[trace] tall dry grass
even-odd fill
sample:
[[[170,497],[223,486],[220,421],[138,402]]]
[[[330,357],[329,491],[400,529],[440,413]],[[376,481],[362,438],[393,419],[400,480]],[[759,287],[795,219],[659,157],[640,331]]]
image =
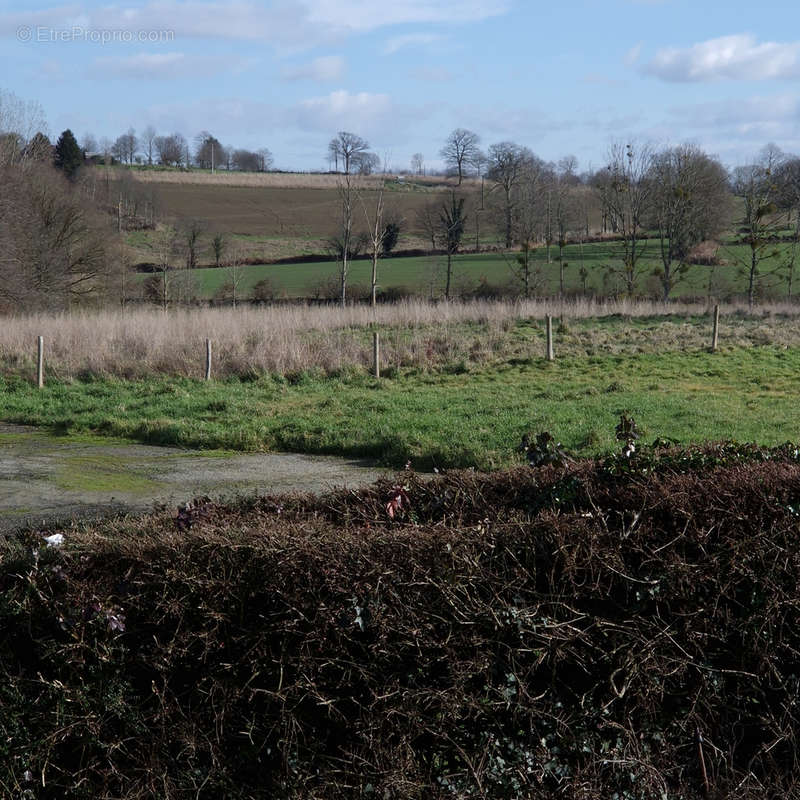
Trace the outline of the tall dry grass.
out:
[[[378,307],[286,306],[160,310],[154,308],[62,314],[39,314],[6,318],[0,329],[0,368],[7,373],[31,373],[35,365],[37,336],[44,336],[47,374],[62,379],[90,375],[134,378],[162,374],[200,377],[205,367],[205,338],[212,339],[214,376],[284,374],[316,369],[329,373],[352,367],[370,367],[372,326],[379,326],[384,367],[438,368],[455,364],[482,364],[541,355],[542,324],[517,326],[518,320],[540,320],[548,313],[564,320],[556,329],[556,355],[585,355],[669,351],[707,347],[710,339],[708,308],[702,304],[677,303],[668,307],[648,302],[600,302],[582,300],[566,304],[539,301],[430,303],[415,301]],[[748,316],[743,306],[723,306],[722,347],[768,344],[800,346],[799,306],[775,304]],[[652,316],[652,325],[636,320]]]

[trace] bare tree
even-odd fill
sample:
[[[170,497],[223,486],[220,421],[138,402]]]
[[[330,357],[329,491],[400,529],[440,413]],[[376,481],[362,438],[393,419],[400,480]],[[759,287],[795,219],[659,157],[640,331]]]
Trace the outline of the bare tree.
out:
[[[99,148],[98,141],[91,132],[85,132],[81,138],[80,145],[85,154],[95,154],[99,152]]]
[[[359,167],[363,158],[369,150],[369,143],[361,137],[351,132],[340,131],[335,138],[330,141],[327,153],[335,158],[337,173],[339,169],[339,162],[341,162],[343,174],[348,175]]]
[[[741,200],[744,212],[735,244],[746,245],[748,258],[742,259],[738,254],[738,248],[730,248],[729,256],[740,263],[748,279],[748,308],[752,311],[757,293],[764,284],[764,278],[775,277],[793,267],[792,250],[788,252],[776,245],[783,222],[778,206],[779,188],[776,178],[785,159],[784,154],[775,145],[768,145],[762,151],[756,163],[735,169],[732,178],[733,194]]]
[[[607,266],[608,274],[622,279],[627,296],[632,297],[635,293],[638,281],[644,269],[641,260],[646,242],[642,239],[643,227],[651,198],[652,184],[648,179],[653,157],[652,148],[648,145],[639,145],[615,143],[610,147],[608,168],[602,173],[601,192],[610,214],[616,221],[621,249],[619,263],[613,262]]]
[[[388,253],[392,248],[400,230],[400,221],[395,219],[391,221],[387,220],[387,212],[384,202],[384,183],[382,182],[379,188],[375,193],[375,200],[371,215],[363,193],[359,195],[366,223],[368,244],[372,267],[371,280],[371,304],[374,309],[377,302],[378,272],[378,262],[380,257]]]
[[[157,135],[155,128],[151,125],[147,125],[141,135],[141,146],[145,156],[146,156],[148,165],[153,165],[153,156],[156,151],[155,142]]]
[[[106,245],[107,232],[77,187],[48,165],[32,164],[0,167],[0,297],[17,310],[63,310],[83,299],[102,295],[107,268]]]
[[[452,258],[458,251],[466,225],[465,198],[457,198],[455,192],[452,192],[450,202],[443,205],[439,215],[441,235],[444,242],[447,261],[445,297],[446,301],[450,299],[452,271]]]
[[[424,175],[424,157],[422,153],[415,153],[411,159],[411,169],[414,174],[419,175]]]
[[[139,142],[134,129],[131,127],[123,134],[119,136],[113,144],[111,152],[119,161],[131,165],[133,163],[139,148]]]
[[[501,142],[490,147],[488,154],[488,176],[502,196],[502,206],[503,224],[506,248],[511,248],[513,241],[513,224],[514,210],[517,200],[517,188],[524,179],[533,179],[541,169],[541,162],[528,148],[522,147],[512,142]]]
[[[257,152],[258,158],[258,170],[262,172],[270,171],[273,167],[274,161],[273,156],[270,150],[264,147],[259,149]]]
[[[165,166],[178,166],[183,162],[187,147],[186,141],[182,134],[178,133],[174,133],[166,136],[157,136],[154,140],[154,146],[155,150],[158,155],[159,163]]]
[[[438,202],[430,202],[415,211],[415,226],[418,233],[430,242],[430,246],[431,253],[435,252],[437,248],[437,241],[440,231],[439,211],[440,210]]]
[[[33,138],[37,131],[47,132],[47,127],[45,117],[42,107],[37,103],[23,100],[11,92],[0,89],[0,167],[17,163],[25,159],[25,145]]]
[[[440,153],[451,173],[458,176],[458,186],[462,184],[464,176],[480,162],[482,155],[479,145],[480,137],[473,132],[462,128],[456,128],[448,137]]]
[[[206,131],[203,131],[195,137],[195,163],[202,169],[210,169],[212,172],[222,164],[226,164],[227,156],[225,148],[216,138]]]
[[[701,242],[716,237],[729,221],[730,195],[726,173],[721,164],[691,144],[663,150],[654,156],[650,174],[652,198],[651,204],[652,224],[658,231],[662,265],[658,275],[662,290],[662,300],[667,304],[671,292],[689,269],[688,257],[692,249]]]
[[[175,250],[176,232],[172,226],[161,226],[155,233],[151,240],[151,246],[155,255],[160,279],[156,289],[162,308],[166,312],[172,299],[171,285],[172,281],[172,261]]]

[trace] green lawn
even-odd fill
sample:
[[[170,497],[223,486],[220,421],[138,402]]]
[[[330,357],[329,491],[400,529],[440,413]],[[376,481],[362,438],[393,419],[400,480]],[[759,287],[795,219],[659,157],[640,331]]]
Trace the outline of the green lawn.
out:
[[[145,381],[110,380],[48,384],[41,392],[19,379],[0,379],[0,419],[44,426],[63,432],[97,432],[147,442],[206,448],[265,449],[372,457],[399,468],[410,458],[416,467],[499,467],[515,461],[513,450],[525,431],[549,430],[576,454],[598,453],[614,447],[613,428],[622,410],[633,413],[647,441],[661,435],[685,442],[732,439],[771,445],[798,438],[797,400],[800,393],[800,349],[765,346],[710,354],[705,351],[564,357],[551,364],[539,359],[515,359],[489,367],[436,372],[405,370],[378,381],[355,369],[338,377],[304,374],[291,378],[267,377],[252,381],[205,382],[174,378],[156,378]]]
[[[338,267],[334,260],[313,263],[252,265],[238,268],[239,294],[246,297],[258,281],[269,279],[276,296],[314,296],[328,284],[337,285]],[[586,269],[585,287],[588,292],[608,295],[625,292],[622,280],[609,273],[608,267],[620,264],[620,245],[614,241],[582,245],[569,245],[564,249],[565,288],[568,292],[581,293],[585,286],[580,269]],[[720,257],[727,263],[713,268],[702,265],[693,265],[672,292],[672,297],[705,296],[710,292],[716,296],[746,292],[747,278],[742,266],[748,259],[747,249],[738,245],[727,245],[720,249]],[[441,296],[445,281],[446,259],[442,256],[383,258],[379,265],[379,284],[382,288],[403,287],[423,296]],[[453,261],[453,292],[458,294],[475,289],[481,282],[500,287],[522,287],[513,270],[516,254],[488,252],[477,254],[458,254]],[[537,294],[553,296],[559,292],[560,272],[557,247],[551,247],[551,262],[547,261],[546,250],[542,247],[535,251],[531,270],[539,273]],[[649,239],[645,244],[637,286],[643,295],[659,296],[661,289],[654,272],[661,267],[658,241]],[[200,296],[210,297],[233,276],[229,269],[201,268],[192,272]],[[371,279],[371,264],[367,259],[351,262],[349,281],[350,286],[369,286]],[[783,276],[773,275],[763,279],[763,296],[778,299],[786,296],[786,282]],[[254,241],[265,241],[264,237],[238,237]]]

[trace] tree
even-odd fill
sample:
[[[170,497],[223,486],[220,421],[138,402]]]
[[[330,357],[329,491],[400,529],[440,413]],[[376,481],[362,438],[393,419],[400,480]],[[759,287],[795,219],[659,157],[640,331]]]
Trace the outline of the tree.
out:
[[[195,139],[195,163],[202,169],[211,169],[212,171],[220,165],[226,162],[227,155],[224,147],[219,141],[207,131],[202,131]]]
[[[234,149],[231,154],[232,167],[240,171],[252,172],[259,171],[260,165],[259,155],[255,152],[243,149]]]
[[[528,148],[522,147],[512,142],[502,142],[489,147],[487,176],[502,194],[505,243],[507,249],[511,247],[513,242],[513,224],[514,208],[517,201],[517,187],[522,180],[533,177],[541,168],[541,163]]]
[[[222,256],[225,248],[226,242],[224,235],[221,233],[216,233],[212,239],[212,247],[215,259],[215,265],[218,269],[221,264]]]
[[[439,205],[436,201],[424,205],[416,210],[415,215],[416,230],[425,240],[430,242],[430,246],[431,253],[435,253],[437,240],[440,232],[439,210]]]
[[[603,200],[611,217],[616,223],[621,249],[619,263],[612,262],[607,268],[608,274],[622,278],[627,296],[633,297],[644,267],[640,264],[645,244],[642,238],[642,231],[651,198],[652,183],[647,179],[652,165],[653,154],[650,146],[614,143],[609,150],[609,164],[603,172],[600,184]]]
[[[123,134],[118,137],[115,141],[111,151],[114,156],[121,162],[132,165],[137,153],[139,145],[138,138],[136,137],[135,130],[131,127]]]
[[[411,169],[414,174],[420,175],[424,175],[424,157],[422,153],[415,153],[411,158]]]
[[[273,168],[274,160],[273,156],[270,150],[266,148],[261,148],[257,151],[258,159],[258,171],[265,172],[270,170]]]
[[[47,126],[45,116],[42,107],[37,103],[23,100],[11,92],[0,89],[0,167],[25,162],[25,144],[29,142],[37,131],[45,131]]]
[[[651,224],[658,232],[662,268],[657,272],[662,289],[662,301],[668,303],[671,291],[688,270],[690,252],[701,242],[715,237],[725,226],[728,221],[729,199],[730,195],[726,173],[721,164],[691,144],[663,150],[654,156],[649,178],[652,185]]]
[[[800,237],[800,158],[792,156],[785,158],[777,170],[776,179],[778,187],[778,204],[781,210],[787,212],[787,223],[791,230],[790,238],[791,242],[790,255],[787,266],[787,297],[791,299],[793,286],[794,270]],[[794,211],[794,223],[792,226],[792,215]]]
[[[465,198],[456,198],[456,194],[452,191],[450,203],[442,206],[439,217],[441,233],[444,241],[447,260],[445,299],[449,301],[450,297],[452,270],[452,256],[457,253],[462,239],[466,224]]]
[[[341,161],[343,173],[348,176],[353,171],[360,167],[362,160],[369,150],[369,143],[364,139],[356,134],[344,131],[340,131],[329,144],[328,149],[329,156],[335,158],[336,171],[339,172],[339,162]]]
[[[85,154],[95,154],[99,152],[99,148],[98,141],[91,132],[85,132],[81,138],[80,143],[81,148]]]
[[[53,154],[53,148],[49,139],[43,132],[37,132],[25,146],[23,155],[25,159],[37,162],[44,163],[51,161]]]
[[[53,162],[55,167],[63,172],[68,178],[73,179],[78,170],[83,164],[83,154],[71,130],[65,129],[60,136],[54,149],[53,158]]]
[[[157,136],[154,140],[154,146],[155,150],[158,155],[159,163],[165,166],[178,166],[182,163],[188,146],[185,137],[179,133],[174,133],[167,136]]]
[[[359,175],[371,175],[379,170],[381,166],[381,162],[380,158],[376,153],[367,152],[359,155],[355,163],[356,163]]]
[[[793,266],[792,251],[787,252],[776,245],[783,222],[778,208],[779,188],[776,178],[785,159],[783,153],[773,145],[768,145],[762,152],[756,163],[738,168],[733,172],[732,187],[734,195],[741,199],[744,212],[734,244],[745,245],[747,253],[746,260],[740,257],[736,248],[730,250],[731,257],[740,263],[748,279],[748,308],[752,312],[757,292],[764,282],[764,278],[775,276]]]
[[[0,296],[18,311],[51,310],[65,310],[84,299],[100,296],[105,285],[107,232],[93,209],[73,183],[47,165],[31,163],[24,170],[20,164],[3,168],[0,178]]]
[[[377,302],[378,272],[378,261],[380,257],[388,254],[396,244],[400,231],[400,223],[396,221],[386,222],[386,209],[384,203],[384,186],[383,181],[375,194],[374,210],[371,214],[362,194],[360,198],[368,233],[367,238],[371,260],[372,269],[371,276],[371,304],[374,309]]]
[[[183,222],[180,227],[179,234],[185,246],[186,260],[186,268],[190,270],[197,268],[197,250],[200,237],[206,227],[203,222],[197,219],[192,219]]]
[[[440,153],[451,173],[458,176],[458,185],[460,186],[466,174],[479,163],[482,156],[479,146],[480,137],[473,132],[462,128],[456,128],[448,137]]]
[[[151,125],[147,125],[142,133],[141,140],[141,146],[145,156],[146,154],[148,166],[153,164],[153,156],[156,151],[155,141],[157,137],[156,129]]]

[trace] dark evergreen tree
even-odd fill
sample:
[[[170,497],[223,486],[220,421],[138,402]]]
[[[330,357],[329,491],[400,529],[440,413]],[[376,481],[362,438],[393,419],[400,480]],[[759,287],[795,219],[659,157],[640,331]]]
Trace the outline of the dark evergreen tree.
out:
[[[60,136],[56,144],[54,152],[54,165],[65,173],[70,179],[74,178],[77,171],[83,164],[83,154],[71,130],[66,129]]]

